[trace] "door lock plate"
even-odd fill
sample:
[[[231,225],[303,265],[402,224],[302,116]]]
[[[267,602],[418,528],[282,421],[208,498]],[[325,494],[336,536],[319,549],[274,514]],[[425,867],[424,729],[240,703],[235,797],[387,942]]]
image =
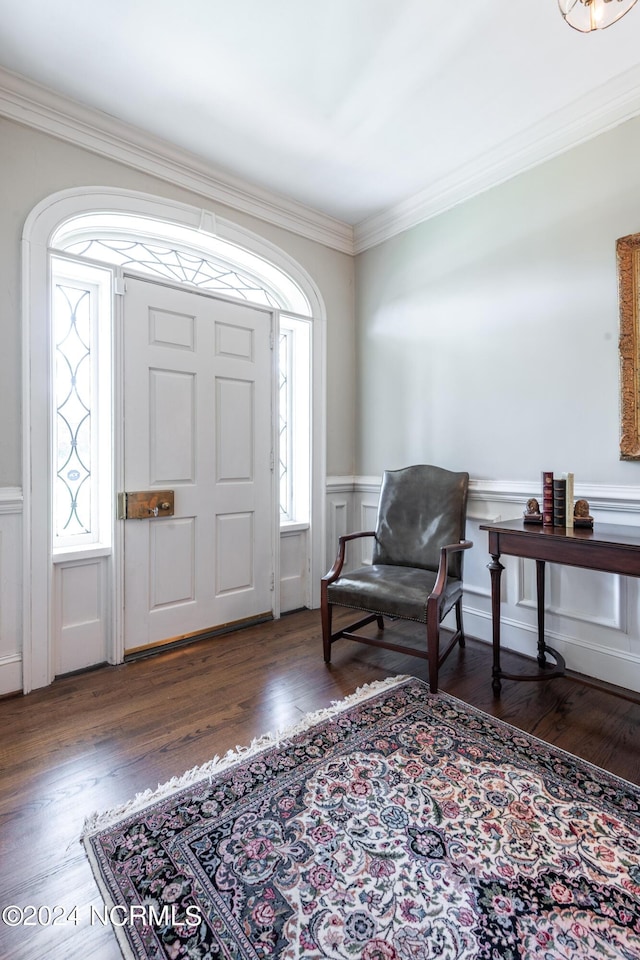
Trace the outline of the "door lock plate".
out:
[[[174,516],[174,490],[155,491],[122,492],[118,494],[118,519],[146,519]]]

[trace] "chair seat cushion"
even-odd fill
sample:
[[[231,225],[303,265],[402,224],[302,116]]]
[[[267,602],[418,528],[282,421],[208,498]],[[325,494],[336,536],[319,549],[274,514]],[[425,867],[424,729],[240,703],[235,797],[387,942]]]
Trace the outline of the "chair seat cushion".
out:
[[[371,564],[347,573],[328,585],[327,596],[329,603],[420,622],[426,622],[427,598],[433,589],[437,575],[435,571],[405,566],[382,564]],[[442,610],[443,617],[462,594],[462,581],[450,577],[447,582]]]

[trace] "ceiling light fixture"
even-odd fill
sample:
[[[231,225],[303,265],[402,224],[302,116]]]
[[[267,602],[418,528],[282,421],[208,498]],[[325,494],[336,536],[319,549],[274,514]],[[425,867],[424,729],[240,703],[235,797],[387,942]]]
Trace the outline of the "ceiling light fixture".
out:
[[[559,8],[564,19],[573,28],[584,33],[606,28],[624,16],[635,4],[637,0],[558,0]]]

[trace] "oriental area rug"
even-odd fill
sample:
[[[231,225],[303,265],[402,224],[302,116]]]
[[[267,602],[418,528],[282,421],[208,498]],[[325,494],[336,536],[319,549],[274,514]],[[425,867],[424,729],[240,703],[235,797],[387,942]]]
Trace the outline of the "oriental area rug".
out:
[[[290,731],[266,737],[135,800],[121,810],[91,818],[82,838],[107,908],[119,911],[115,930],[124,957],[139,960],[269,960],[415,960],[605,958],[640,958],[640,789],[444,694],[431,695],[423,681],[403,676],[371,685],[328,709],[312,715]]]

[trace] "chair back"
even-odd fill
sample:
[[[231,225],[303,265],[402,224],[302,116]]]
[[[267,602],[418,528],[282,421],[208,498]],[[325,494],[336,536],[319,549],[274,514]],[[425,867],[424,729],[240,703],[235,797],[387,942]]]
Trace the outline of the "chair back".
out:
[[[432,465],[415,465],[401,469],[384,472],[377,515],[376,538],[372,560],[373,564],[386,564],[417,567],[432,570],[438,570],[441,546],[457,542],[465,538],[466,513],[469,476],[468,472],[454,472]],[[462,578],[462,552],[450,556],[449,576]]]

